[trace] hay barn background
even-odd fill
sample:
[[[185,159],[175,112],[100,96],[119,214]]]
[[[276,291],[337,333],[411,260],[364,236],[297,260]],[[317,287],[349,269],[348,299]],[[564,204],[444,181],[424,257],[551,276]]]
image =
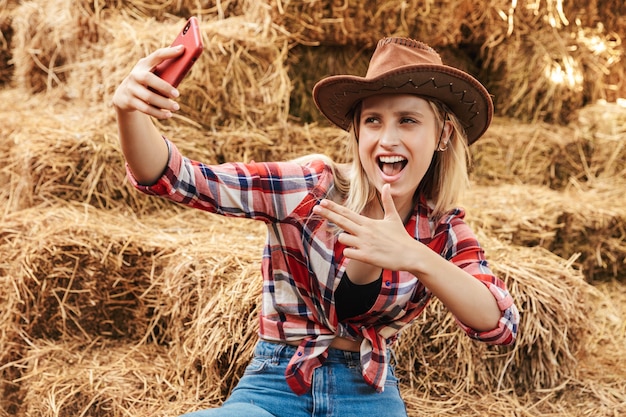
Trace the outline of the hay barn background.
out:
[[[513,349],[475,344],[459,332],[449,314],[436,301],[404,335],[397,347],[402,392],[412,416],[619,416],[626,414],[626,83],[626,6],[623,0],[390,0],[386,1],[192,0],[0,0],[0,240],[0,416],[170,416],[221,403],[239,378],[256,340],[260,287],[259,260],[264,238],[262,226],[200,213],[136,193],[126,181],[110,99],[115,88],[139,58],[158,47],[167,46],[190,14],[200,18],[206,51],[181,86],[183,111],[160,126],[189,156],[205,161],[284,159],[316,151],[342,160],[344,135],[321,119],[309,98],[313,83],[324,76],[345,71],[363,74],[376,39],[386,35],[412,36],[430,43],[447,61],[478,76],[494,95],[497,116],[486,136],[473,147],[472,190],[464,199],[469,221],[478,233],[494,270],[507,282],[522,312],[521,336]]]

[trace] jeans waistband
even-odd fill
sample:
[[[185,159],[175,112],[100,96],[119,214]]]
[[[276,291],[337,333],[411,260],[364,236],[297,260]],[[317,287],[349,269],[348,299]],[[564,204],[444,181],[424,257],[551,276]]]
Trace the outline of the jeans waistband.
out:
[[[263,340],[259,340],[255,348],[254,354],[259,357],[270,357],[279,362],[281,358],[289,360],[296,354],[297,349],[296,347],[285,343],[277,342],[272,342]],[[356,363],[360,363],[360,353],[347,351],[331,348],[327,350],[328,355],[326,361],[327,362],[335,362],[352,364]]]

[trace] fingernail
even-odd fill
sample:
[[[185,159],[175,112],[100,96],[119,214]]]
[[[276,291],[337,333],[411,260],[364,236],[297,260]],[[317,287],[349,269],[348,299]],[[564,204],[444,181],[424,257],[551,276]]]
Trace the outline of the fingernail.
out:
[[[175,102],[174,102],[172,106],[173,110],[178,111],[180,108],[179,104]]]
[[[185,46],[181,45],[178,45],[174,48],[178,51],[183,50],[181,49]]]
[[[172,96],[176,98],[179,97],[180,94],[178,90],[176,89],[172,89],[171,94]]]

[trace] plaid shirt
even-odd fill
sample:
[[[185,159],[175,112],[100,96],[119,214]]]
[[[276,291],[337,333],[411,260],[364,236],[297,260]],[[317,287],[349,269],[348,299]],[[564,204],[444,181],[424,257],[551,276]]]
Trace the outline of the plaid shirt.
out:
[[[331,170],[322,161],[315,161],[303,166],[292,163],[232,163],[210,166],[184,158],[171,142],[167,141],[170,151],[169,163],[162,177],[152,186],[140,186],[127,168],[131,182],[140,190],[148,194],[164,196],[174,201],[210,212],[228,216],[256,219],[267,223],[268,235],[262,261],[263,303],[260,321],[260,337],[271,341],[300,343],[287,368],[286,379],[294,393],[302,394],[310,389],[313,371],[324,363],[332,340],[337,336],[361,341],[360,353],[364,380],[378,391],[383,391],[387,369],[387,349],[396,339],[400,331],[422,312],[431,298],[431,293],[415,276],[403,271],[383,271],[381,292],[369,313],[339,323],[335,311],[334,294],[347,265],[342,246],[323,218],[312,213],[312,208],[332,190],[334,182]],[[492,344],[511,344],[515,341],[519,320],[519,313],[503,282],[494,276],[488,267],[484,254],[470,228],[463,222],[463,210],[455,210],[436,224],[429,220],[431,209],[423,199],[416,206],[406,226],[408,233],[485,284],[495,298],[502,313],[497,327],[490,331],[478,332],[457,321],[460,327],[472,338]]]

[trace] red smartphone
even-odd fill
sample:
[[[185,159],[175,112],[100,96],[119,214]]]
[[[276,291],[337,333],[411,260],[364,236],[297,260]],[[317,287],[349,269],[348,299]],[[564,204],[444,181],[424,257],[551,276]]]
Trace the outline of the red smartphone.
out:
[[[156,67],[153,72],[158,76],[173,86],[177,87],[201,54],[203,50],[203,44],[197,17],[191,17],[186,23],[183,29],[178,35],[171,46],[184,45],[185,49],[182,55],[177,58],[165,60]]]

